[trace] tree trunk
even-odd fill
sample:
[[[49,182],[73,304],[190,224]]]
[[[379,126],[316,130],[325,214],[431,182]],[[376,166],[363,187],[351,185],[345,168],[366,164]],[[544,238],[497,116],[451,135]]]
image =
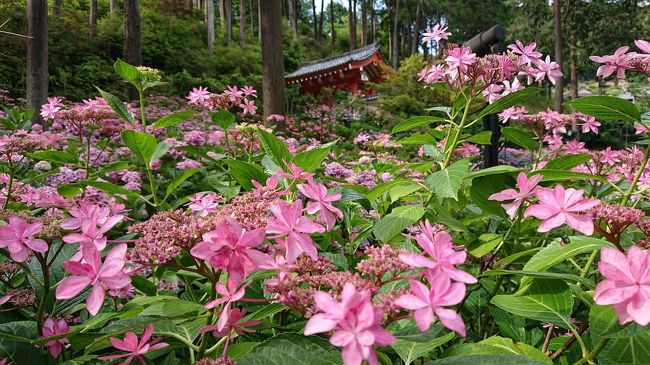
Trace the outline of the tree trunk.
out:
[[[563,59],[562,54],[563,42],[562,44],[561,10],[561,5],[560,0],[553,0],[554,31],[554,35],[555,41],[554,45],[555,57],[555,62],[557,62],[560,68],[562,72]],[[555,90],[555,108],[557,112],[562,113],[563,105],[562,107],[563,99],[563,76],[556,81]]]
[[[220,23],[222,31],[225,33],[226,29],[226,21],[225,8],[225,4],[226,0],[220,0],[219,3],[219,9]]]
[[[323,31],[324,13],[324,0],[321,0],[321,5],[319,17],[318,29],[319,41],[322,37],[323,35]]]
[[[350,50],[356,49],[356,0],[348,0],[348,14],[349,32],[349,36]]]
[[[90,0],[89,22],[89,35],[91,39],[95,38],[96,34],[97,20],[97,0]]]
[[[117,10],[118,6],[117,0],[110,0],[109,9],[109,11],[110,17],[114,17]]]
[[[376,26],[375,17],[374,4],[374,0],[370,0],[370,20],[371,26],[372,42],[376,42]]]
[[[315,0],[312,0],[312,8],[313,24],[314,40],[317,41],[319,40],[318,29],[317,20],[316,5]]]
[[[365,47],[368,43],[367,30],[367,0],[361,0],[361,45]]]
[[[417,53],[418,46],[419,42],[419,30],[421,25],[422,11],[422,1],[420,1],[417,6],[416,15],[413,32],[412,33],[412,39],[411,46],[410,55],[413,55]]]
[[[330,17],[331,37],[331,48],[333,52],[336,48],[336,33],[334,15],[334,7],[335,1],[330,2]]]
[[[55,0],[53,8],[53,14],[55,17],[59,15],[63,0]]]
[[[394,4],[393,19],[393,25],[392,34],[391,41],[392,39],[391,48],[391,59],[393,68],[397,69],[399,65],[399,44],[398,40],[399,34],[398,35],[399,27],[399,0],[395,0]]]
[[[47,100],[48,90],[48,15],[48,4],[47,0],[28,0],[27,5],[27,31],[29,38],[27,42],[27,100],[28,106],[36,111],[32,118],[32,123],[44,123],[39,112],[41,105],[45,104]]]
[[[571,99],[574,100],[578,98],[578,90],[577,67],[577,58],[576,49],[574,45],[570,45],[570,75]]]
[[[239,35],[239,39],[240,47],[244,49],[246,41],[245,37],[246,15],[246,0],[240,0],[240,14]]]
[[[258,41],[261,42],[262,38],[262,16],[261,12],[262,8],[261,2],[264,0],[258,0]]]
[[[297,17],[296,0],[288,0],[288,5],[289,25],[293,36],[297,41],[298,37],[297,22]]]
[[[214,0],[207,0],[206,6],[207,16],[207,45],[209,53],[213,52],[215,40],[215,33],[214,4]]]
[[[254,36],[254,28],[255,22],[254,24],[255,18],[255,11],[256,7],[254,6],[254,2],[255,1],[251,0],[249,2],[250,16],[249,14],[250,24],[250,30],[251,38],[255,37]]]
[[[232,0],[226,0],[225,4],[226,28],[226,42],[229,46],[230,45],[232,40]]]
[[[124,0],[124,56],[125,62],[135,66],[138,66],[142,64],[141,49],[140,0]],[[132,100],[138,97],[137,91],[133,87],[129,87],[128,92],[129,98]]]
[[[280,1],[268,1],[262,0],[260,3],[260,18],[261,16],[260,28],[264,29],[261,40],[262,46],[263,80],[263,114],[266,117],[272,114],[284,114],[284,75],[282,45],[282,6]],[[285,129],[283,124],[276,126],[281,130]]]

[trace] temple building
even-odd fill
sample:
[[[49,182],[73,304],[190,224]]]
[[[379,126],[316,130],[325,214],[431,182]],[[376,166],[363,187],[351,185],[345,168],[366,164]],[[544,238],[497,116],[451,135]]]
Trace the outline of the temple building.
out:
[[[374,91],[368,83],[380,83],[384,78],[384,68],[388,67],[381,53],[379,44],[374,43],[367,46],[345,53],[324,59],[313,61],[302,65],[295,71],[285,76],[285,86],[300,84],[300,92],[318,96],[323,88],[329,88],[348,91],[354,94],[358,93],[365,96],[373,95]]]

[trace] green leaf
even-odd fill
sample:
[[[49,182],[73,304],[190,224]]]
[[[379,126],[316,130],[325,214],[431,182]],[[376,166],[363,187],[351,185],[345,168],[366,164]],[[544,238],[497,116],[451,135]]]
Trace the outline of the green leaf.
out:
[[[494,320],[498,326],[501,334],[519,342],[526,341],[525,319],[520,316],[513,315],[499,308],[490,305],[489,310]]]
[[[537,171],[534,171],[532,175],[540,174],[543,176],[541,182],[553,181],[576,180],[583,180],[592,179],[602,181],[606,179],[602,176],[594,174],[576,172],[561,170],[542,169]]]
[[[585,96],[569,102],[569,105],[579,112],[595,117],[600,120],[607,121],[619,121],[638,122],[642,119],[639,111],[633,103],[627,100],[621,98],[609,96]]]
[[[439,117],[431,116],[415,116],[417,117],[412,117],[402,122],[401,122],[394,126],[391,132],[393,134],[409,130],[415,128],[428,126],[429,124],[446,121],[447,119]]]
[[[116,96],[104,91],[98,87],[96,87],[102,97],[115,113],[122,119],[126,122],[132,125],[134,124],[134,116],[132,112],[128,109],[124,103],[120,100]]]
[[[479,258],[490,252],[501,242],[503,235],[499,234],[491,233],[485,233],[478,237],[478,240],[474,242],[467,247],[470,254],[475,257]]]
[[[478,177],[472,180],[472,185],[470,188],[470,195],[471,201],[485,213],[504,219],[508,218],[500,202],[488,199],[493,194],[502,191],[510,187],[512,178],[507,175],[499,174],[501,175],[491,175]]]
[[[63,362],[62,361],[61,365],[79,365],[86,364],[92,360],[94,360],[98,357],[95,355],[83,355]]]
[[[171,146],[168,144],[164,143],[161,143],[157,144],[156,149],[154,152],[151,157],[150,164],[157,159],[161,158],[169,149]]]
[[[442,336],[437,337],[425,342],[416,342],[398,338],[395,343],[391,346],[403,361],[405,365],[409,365],[419,358],[434,350],[438,347],[452,340],[455,336],[455,332],[450,332]]]
[[[45,160],[64,164],[69,163],[74,164],[79,162],[79,157],[64,151],[49,150],[51,151],[43,151],[35,152],[30,154],[31,157],[40,160]]]
[[[236,160],[225,160],[224,162],[228,165],[230,169],[229,171],[232,175],[243,188],[247,190],[251,190],[253,186],[252,183],[253,180],[257,181],[261,183],[265,183],[267,176],[262,169],[262,168],[257,165],[250,163],[242,161]]]
[[[173,297],[167,296],[163,296],[161,300],[151,305],[145,307],[139,316],[159,316],[167,318],[187,315],[193,313],[204,312],[205,308],[202,304]]]
[[[534,359],[521,355],[497,354],[482,354],[480,355],[468,355],[449,357],[437,360],[427,363],[427,365],[478,365],[476,364],[485,365],[545,365],[549,362],[539,359]]]
[[[157,148],[157,142],[154,136],[132,130],[122,130],[121,135],[122,139],[126,146],[146,165],[150,164],[153,155]]]
[[[128,197],[135,198],[140,198],[139,194],[114,184],[102,181],[96,181],[84,180],[79,182],[79,184],[92,186],[105,192],[113,194],[124,195]]]
[[[492,298],[491,303],[504,310],[510,313],[543,322],[550,322],[563,328],[573,328],[570,317],[572,312],[573,300],[569,286],[565,283],[559,280],[547,280],[535,279],[531,284],[528,291],[525,295],[497,295]]]
[[[571,155],[566,155],[555,158],[545,164],[541,170],[568,170],[592,160],[592,156],[585,154],[573,154]]]
[[[83,191],[81,187],[77,184],[62,184],[57,186],[57,192],[62,196],[65,198],[70,198],[74,197],[78,195]]]
[[[597,359],[599,364],[647,364],[650,357],[650,332],[647,327],[634,328],[628,332],[629,336],[619,337],[614,337],[607,334],[614,334],[624,329],[623,326],[619,325],[618,319],[611,305],[606,306],[592,305],[589,317],[590,335],[592,346],[595,346],[601,336],[605,336],[609,338],[608,342],[598,355]],[[632,327],[640,327],[635,324],[630,324],[626,329]]]
[[[520,275],[531,278],[559,279],[570,282],[579,282],[589,287],[593,288],[595,284],[591,280],[572,274],[568,274],[560,272],[537,272],[533,271],[513,270],[492,270],[483,272],[480,276],[486,277],[489,276],[512,275]]]
[[[172,127],[192,117],[196,114],[196,111],[191,110],[183,111],[171,114],[166,115],[160,118],[155,122],[153,124],[153,128],[163,128]]]
[[[237,360],[248,353],[254,348],[258,346],[261,342],[240,342],[238,343],[230,344],[227,351],[227,356],[234,360]]]
[[[271,303],[266,305],[260,309],[252,313],[248,314],[245,318],[246,321],[251,320],[258,320],[268,318],[288,308],[284,305],[279,303]]]
[[[339,350],[331,345],[326,339],[316,336],[305,336],[295,333],[284,333],[273,337],[261,343],[236,362],[240,365],[327,365],[342,364]]]
[[[373,232],[378,239],[383,242],[388,242],[407,227],[415,223],[424,215],[425,209],[420,205],[406,205],[397,207],[389,214],[383,217],[378,221],[373,229]]]
[[[292,161],[293,157],[287,148],[286,145],[273,134],[263,130],[259,128],[258,133],[260,137],[260,141],[266,153],[272,157],[273,161],[277,163],[279,167],[284,167],[286,163]]]
[[[486,106],[473,120],[478,120],[489,114],[496,114],[508,108],[513,106],[520,105],[524,102],[537,94],[541,89],[533,87],[528,87],[526,88],[507,95]]]
[[[403,145],[423,145],[427,144],[432,145],[437,143],[436,139],[431,134],[425,133],[414,133],[396,142]]]
[[[462,159],[443,169],[433,173],[427,177],[425,181],[430,190],[437,195],[440,200],[444,198],[453,198],[454,200],[458,200],[458,195],[463,179],[467,176],[469,169],[469,159]]]
[[[130,83],[135,86],[139,83],[141,73],[136,67],[129,64],[125,62],[118,58],[114,64],[114,68],[117,74],[124,80]]]
[[[538,272],[545,271],[553,266],[577,255],[590,253],[605,246],[612,246],[609,242],[600,239],[582,236],[570,237],[570,244],[564,245],[559,242],[554,242],[532,256],[523,268],[522,271]],[[523,292],[532,281],[532,277],[523,277],[520,283],[519,293]]]
[[[185,181],[192,176],[203,169],[197,168],[192,168],[183,171],[182,173],[177,176],[171,181],[167,183],[166,194],[164,200],[165,200]]]
[[[135,275],[131,277],[131,282],[134,287],[139,290],[145,294],[149,296],[155,296],[157,293],[157,288],[155,284],[142,276]]]
[[[463,142],[467,142],[472,143],[486,145],[491,143],[492,132],[490,131],[483,131],[476,134],[463,140]]]
[[[320,167],[324,159],[329,155],[331,148],[334,144],[334,142],[333,142],[305,151],[301,152],[294,156],[291,162],[295,164],[296,166],[301,167],[304,171],[311,172],[315,171],[316,169]]]
[[[485,176],[501,174],[514,174],[519,172],[523,169],[512,166],[506,165],[498,165],[500,166],[495,166],[472,172],[467,175],[466,179],[471,179]]]
[[[235,121],[235,115],[224,109],[222,109],[216,112],[209,112],[209,116],[210,115],[214,124],[223,128],[226,132]]]
[[[529,133],[517,128],[513,127],[502,127],[501,132],[505,139],[506,139],[513,143],[530,151],[533,151],[537,149],[537,142]]]
[[[482,355],[501,354],[520,355],[544,361],[548,364],[552,363],[549,357],[536,348],[521,342],[514,342],[512,339],[494,336],[477,343],[472,343],[457,345],[452,347],[443,354],[444,357],[471,355]]]
[[[399,179],[401,180],[392,180],[379,185],[374,188],[370,191],[365,194],[365,197],[370,201],[375,201],[384,194],[388,192],[392,189],[398,186],[406,186],[404,187],[416,186],[421,187],[421,185],[415,182],[409,180],[405,180]]]

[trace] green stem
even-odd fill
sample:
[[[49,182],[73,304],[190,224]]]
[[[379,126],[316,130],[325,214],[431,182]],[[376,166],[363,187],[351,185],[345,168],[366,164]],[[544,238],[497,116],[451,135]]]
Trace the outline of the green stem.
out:
[[[609,338],[601,337],[596,345],[591,352],[588,353],[584,355],[583,356],[580,360],[573,364],[576,365],[580,365],[588,363],[596,359],[597,356],[602,350],[606,345],[609,340]]]
[[[215,351],[227,340],[227,336],[224,336],[213,346],[206,350],[205,349],[205,354],[208,355]]]
[[[37,324],[38,331],[40,335],[43,335],[43,330],[45,306],[49,295],[50,287],[50,282],[49,269],[47,264],[47,260],[39,253],[35,253],[35,257],[38,261],[40,263],[43,275],[43,292],[41,300],[39,304],[36,316]]]
[[[141,88],[137,88],[139,95],[140,108],[141,120],[143,130],[146,134],[146,125],[144,103],[143,90],[142,92]]]
[[[90,174],[90,160],[91,140],[91,136],[88,136],[87,141],[86,151],[85,162],[85,169],[86,167],[85,175],[85,179],[89,179],[88,178]]]
[[[628,190],[624,195],[620,205],[625,206],[630,198],[635,189],[637,184],[647,165],[650,157],[650,146],[646,146],[643,160],[641,165],[636,173],[634,178]]]
[[[13,168],[10,168],[8,185],[7,186],[6,198],[3,205],[3,209],[4,211],[7,207],[11,197],[11,193],[13,185],[14,177],[14,172]]]
[[[466,103],[464,109],[462,117],[461,122],[458,126],[458,128],[452,140],[446,139],[445,147],[447,150],[446,155],[445,159],[443,163],[443,168],[447,167],[452,157],[453,151],[454,151],[460,135],[465,125],[469,111],[469,107],[473,99],[469,98]]]
[[[148,167],[148,162],[145,162],[147,172],[152,196],[153,196],[154,202],[155,207],[158,208],[159,204],[157,194],[154,188],[154,183],[152,171],[150,167],[149,165]]]

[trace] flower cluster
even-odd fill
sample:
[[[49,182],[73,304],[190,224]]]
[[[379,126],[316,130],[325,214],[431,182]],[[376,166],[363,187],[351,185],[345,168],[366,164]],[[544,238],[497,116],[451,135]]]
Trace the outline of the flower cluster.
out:
[[[243,115],[255,115],[257,111],[257,107],[252,99],[257,98],[257,92],[252,86],[245,86],[241,89],[236,86],[229,86],[221,93],[213,93],[202,87],[192,89],[187,97],[190,105],[195,105],[207,108],[210,110],[229,109],[236,107],[241,109]]]

